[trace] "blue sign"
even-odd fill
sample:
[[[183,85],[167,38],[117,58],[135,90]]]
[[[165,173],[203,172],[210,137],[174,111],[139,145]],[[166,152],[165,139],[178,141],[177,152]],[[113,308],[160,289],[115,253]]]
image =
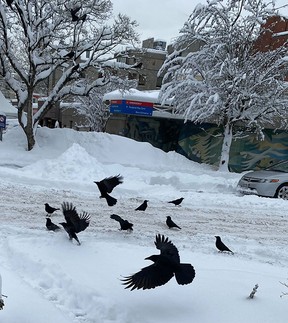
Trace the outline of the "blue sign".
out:
[[[6,116],[2,115],[0,115],[0,128],[6,128]]]
[[[112,100],[111,103],[110,108],[110,112],[113,113],[131,114],[135,115],[146,116],[152,116],[153,110],[153,103],[148,102],[144,102],[127,100]]]

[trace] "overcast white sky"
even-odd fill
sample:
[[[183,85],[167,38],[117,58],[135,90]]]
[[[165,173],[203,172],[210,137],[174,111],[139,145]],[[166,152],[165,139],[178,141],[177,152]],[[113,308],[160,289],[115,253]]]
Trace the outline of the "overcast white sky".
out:
[[[157,39],[165,40],[169,44],[173,39],[179,35],[179,31],[182,27],[195,7],[199,3],[206,3],[206,0],[130,0],[112,0],[114,7],[114,14],[122,13],[127,15],[138,22],[139,25],[138,30],[141,41],[145,39],[153,37]],[[288,4],[288,0],[276,0],[276,5],[279,6]],[[283,14],[288,15],[288,8],[283,9]]]

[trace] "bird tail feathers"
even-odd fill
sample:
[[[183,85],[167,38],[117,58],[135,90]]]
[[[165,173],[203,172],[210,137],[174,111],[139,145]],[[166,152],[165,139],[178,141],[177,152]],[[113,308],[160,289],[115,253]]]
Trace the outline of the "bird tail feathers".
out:
[[[108,206],[113,206],[117,203],[117,199],[115,198],[114,198],[108,194],[105,194],[105,198],[107,202]]]
[[[195,276],[195,272],[194,267],[190,264],[180,264],[179,269],[178,268],[176,272],[175,270],[175,277],[178,284],[183,285],[188,284],[192,282]]]

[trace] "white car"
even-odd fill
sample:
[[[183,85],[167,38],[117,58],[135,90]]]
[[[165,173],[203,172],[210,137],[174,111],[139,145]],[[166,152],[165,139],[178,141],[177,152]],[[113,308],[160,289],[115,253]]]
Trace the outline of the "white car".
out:
[[[277,198],[288,199],[288,160],[284,160],[274,165],[268,167],[263,170],[256,171],[252,171],[247,173],[242,177],[238,183],[237,187],[237,191],[243,194],[254,194],[259,196],[268,197],[273,197]]]

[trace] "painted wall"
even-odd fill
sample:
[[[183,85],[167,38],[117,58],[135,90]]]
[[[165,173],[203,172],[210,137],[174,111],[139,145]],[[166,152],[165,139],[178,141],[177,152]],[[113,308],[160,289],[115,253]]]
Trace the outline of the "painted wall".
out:
[[[217,125],[211,124],[204,124],[196,125],[191,122],[185,123],[181,120],[158,118],[150,118],[130,116],[126,120],[124,131],[125,136],[136,140],[151,143],[152,145],[165,151],[175,151],[196,162],[218,166],[222,143],[222,130]],[[271,129],[264,129],[264,140],[259,140],[253,133],[248,133],[243,137],[232,141],[229,164],[230,171],[237,172],[241,172],[247,170],[264,168],[270,164],[288,158],[288,132],[281,130],[275,131]]]

